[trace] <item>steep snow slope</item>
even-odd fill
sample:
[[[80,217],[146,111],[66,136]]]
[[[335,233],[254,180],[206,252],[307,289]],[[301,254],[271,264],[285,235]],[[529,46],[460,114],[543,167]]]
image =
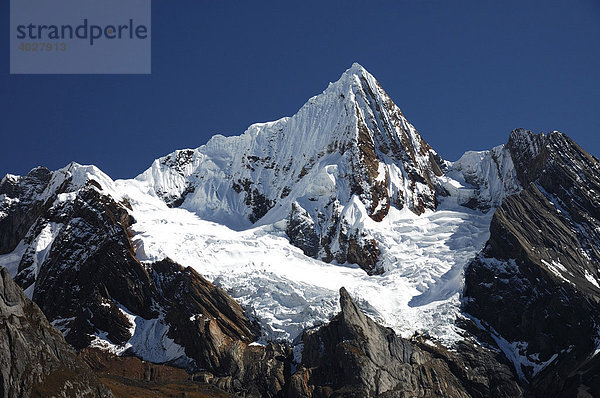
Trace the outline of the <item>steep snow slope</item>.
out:
[[[488,151],[471,151],[467,152],[449,168],[442,180],[448,179],[444,186],[452,195],[456,197],[459,203],[472,208],[479,208],[483,210],[500,206],[506,197],[518,193],[522,189],[517,177],[515,167],[508,149],[503,144]],[[459,181],[461,189],[456,189],[451,180]]]
[[[427,183],[439,157],[422,139],[379,85],[375,78],[359,65],[355,64],[321,94],[310,99],[295,115],[272,122],[253,124],[243,135],[230,137],[214,136],[206,145],[194,150],[182,150],[156,160],[149,169],[136,178],[146,183],[170,205],[182,200],[182,207],[195,212],[204,219],[223,222],[236,229],[248,227],[263,217],[274,205],[278,205],[261,224],[286,216],[290,205],[296,198],[333,195],[343,204],[361,188],[368,189],[369,179],[364,173],[373,173],[372,179],[385,181],[391,196],[398,196],[395,204],[401,207],[406,206],[418,213],[419,207],[434,208],[433,203],[428,203],[433,193]],[[259,194],[264,197],[266,209],[257,209],[245,199]],[[377,204],[365,196],[366,205],[372,213]],[[259,193],[248,192],[247,183]],[[371,154],[374,159],[364,159]]]

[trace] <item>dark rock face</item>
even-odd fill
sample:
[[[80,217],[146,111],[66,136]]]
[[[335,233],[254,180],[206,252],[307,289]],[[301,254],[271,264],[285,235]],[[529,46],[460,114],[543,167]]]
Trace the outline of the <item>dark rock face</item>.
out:
[[[358,264],[370,275],[374,275],[383,273],[383,268],[378,265],[380,252],[377,246],[377,240],[358,230],[344,229],[339,233],[339,243],[342,250],[335,258],[340,263],[348,262]]]
[[[360,112],[356,109],[358,123],[358,145],[359,153],[355,176],[354,193],[364,196],[364,203],[370,203],[369,216],[376,221],[380,221],[386,216],[391,203],[400,209],[407,205],[415,214],[421,214],[427,209],[434,210],[437,206],[435,194],[435,185],[432,181],[433,175],[442,176],[443,161],[437,154],[420,136],[413,138],[402,113],[389,96],[384,92],[378,82],[374,88],[363,75],[360,80],[362,89],[359,93],[366,104],[371,108],[372,112],[366,119],[361,116]],[[379,162],[385,162],[384,157],[388,157],[405,169],[410,182],[412,198],[405,198],[401,196],[394,197],[388,188],[389,184],[387,176],[384,182],[377,181]],[[415,189],[416,183],[424,184],[429,190],[417,193]]]
[[[52,174],[47,168],[39,167],[31,170],[26,177],[8,176],[0,181],[0,198],[5,194],[5,199],[0,201],[0,230],[4,232],[0,236],[0,254],[4,254],[9,253],[14,250],[17,245],[43,211],[44,203],[39,199],[39,195],[45,190],[51,178]]]
[[[170,325],[169,336],[186,349],[186,355],[194,359],[197,367],[211,370],[219,374],[229,374],[231,363],[231,346],[237,343],[249,343],[256,339],[260,327],[249,321],[240,305],[223,290],[214,286],[189,267],[185,268],[167,259],[151,265],[158,294],[156,299],[165,311],[165,321]]]
[[[596,356],[577,361],[575,357],[571,357],[568,362],[563,360],[564,364],[560,367],[553,367],[546,370],[532,382],[532,389],[538,392],[537,396],[544,397],[597,397],[600,391],[600,357]],[[557,383],[557,379],[560,379],[560,383]],[[557,385],[560,385],[560,389],[557,389]]]
[[[99,330],[105,331],[114,343],[124,343],[129,337],[129,322],[119,309],[119,304],[149,320],[157,314],[152,309],[152,290],[150,278],[143,266],[135,259],[126,229],[133,222],[125,207],[99,192],[93,185],[89,184],[78,192],[74,200],[62,202],[52,207],[39,218],[31,229],[26,242],[33,240],[42,229],[51,223],[61,226],[49,250],[49,254],[42,264],[36,264],[26,251],[19,265],[19,271],[15,279],[24,290],[34,285],[32,298],[51,321],[58,322],[66,334],[67,341],[79,350],[91,342],[90,335]]]
[[[235,343],[230,349],[231,357],[228,373],[219,375],[207,374],[199,375],[199,379],[210,383],[237,396],[250,398],[269,397],[285,397],[284,389],[290,376],[292,351],[290,347],[286,344],[271,343],[265,347]]]
[[[7,397],[51,396],[56,397],[113,397],[109,389],[101,383],[86,365],[78,358],[59,332],[51,326],[36,304],[27,298],[13,281],[5,268],[0,268],[0,359],[0,397]]]
[[[169,168],[179,175],[183,176],[187,167],[188,167],[194,162],[195,152],[192,150],[187,149],[185,150],[179,150],[160,160],[161,164]],[[179,207],[184,201],[187,195],[194,192],[194,186],[191,184],[187,184],[180,194],[176,195],[171,194],[159,190],[156,192],[158,196],[162,198],[165,203],[170,207]]]
[[[105,332],[112,343],[123,346],[131,337],[131,323],[124,314],[123,310],[147,320],[157,319],[162,315],[166,324],[170,326],[169,337],[186,349],[186,355],[194,360],[197,366],[210,369],[220,369],[223,357],[228,355],[222,340],[250,342],[255,339],[257,328],[246,317],[241,307],[227,293],[211,284],[190,268],[185,269],[172,261],[166,260],[147,266],[137,260],[126,229],[132,221],[125,206],[100,193],[95,187],[88,186],[79,191],[74,201],[52,208],[39,223],[53,222],[64,225],[53,242],[47,261],[40,265],[32,296],[47,316],[64,330],[68,342],[78,349],[89,346],[95,333]],[[23,282],[22,287],[29,288],[28,282],[33,283],[26,255],[24,256],[16,279]]]
[[[492,354],[481,348],[467,342],[459,353],[452,353],[439,347],[433,347],[400,338],[390,329],[377,324],[361,312],[346,290],[342,288],[340,292],[341,312],[328,324],[317,330],[306,332],[303,337],[304,347],[301,367],[291,378],[287,393],[291,397],[434,397],[458,397],[485,396],[490,397],[521,396],[522,392],[508,367],[496,361]]]
[[[419,344],[420,348],[445,361],[450,369],[456,376],[471,397],[516,397],[527,396],[527,390],[519,384],[511,365],[500,352],[482,347],[479,342],[469,338],[456,344],[451,351],[441,347],[432,347],[426,344]]]
[[[597,380],[590,372],[595,361],[590,359],[598,345],[598,326],[600,322],[599,254],[600,238],[600,162],[580,148],[566,136],[558,132],[536,135],[524,130],[517,130],[511,133],[508,145],[523,191],[506,199],[494,215],[490,228],[491,236],[484,250],[466,269],[464,310],[482,321],[482,326],[498,339],[516,343],[511,350],[504,344],[505,353],[516,357],[515,364],[522,377],[530,381],[535,395],[544,396],[572,396],[567,392],[590,391],[597,386]],[[575,372],[584,367],[587,371]]]
[[[290,243],[299,248],[308,256],[313,257],[317,256],[319,249],[319,238],[315,230],[314,222],[306,210],[293,202],[286,230],[286,233],[290,240]]]

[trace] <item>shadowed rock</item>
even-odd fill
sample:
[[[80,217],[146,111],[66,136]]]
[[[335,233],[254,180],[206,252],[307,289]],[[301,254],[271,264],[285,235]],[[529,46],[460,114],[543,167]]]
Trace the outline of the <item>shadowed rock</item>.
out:
[[[504,351],[513,361],[522,378],[530,381],[534,396],[573,396],[580,390],[600,394],[597,377],[590,371],[575,372],[575,369],[594,369],[592,357],[596,348],[600,321],[600,271],[598,267],[600,261],[600,162],[582,149],[565,135],[557,132],[536,135],[526,130],[516,130],[511,133],[508,146],[523,191],[506,199],[494,215],[490,228],[490,238],[484,250],[467,268],[465,275],[465,291],[464,310],[479,319],[483,327],[500,342]]]
[[[59,332],[51,326],[36,304],[27,298],[13,281],[5,268],[0,268],[0,397],[27,397],[31,396],[56,397],[112,397],[110,390],[100,382],[87,366],[78,358]]]

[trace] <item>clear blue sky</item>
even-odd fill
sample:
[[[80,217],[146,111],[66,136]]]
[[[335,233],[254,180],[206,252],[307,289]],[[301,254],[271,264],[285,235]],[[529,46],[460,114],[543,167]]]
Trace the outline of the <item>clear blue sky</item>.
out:
[[[56,170],[73,160],[85,164],[95,164],[114,178],[132,177],[146,169],[155,158],[181,148],[201,146],[214,134],[239,135],[251,124],[294,114],[308,98],[321,92],[356,60],[373,74],[427,141],[446,159],[455,160],[466,150],[487,149],[505,142],[511,129],[521,126],[536,131],[562,130],[595,156],[600,156],[600,0],[529,1],[495,0],[452,1],[444,0],[380,1],[302,1],[290,2],[170,0],[153,0],[152,45],[152,76],[10,76],[8,52],[9,0],[0,0],[0,16],[5,38],[0,41],[0,176],[7,172],[22,174],[40,164]]]

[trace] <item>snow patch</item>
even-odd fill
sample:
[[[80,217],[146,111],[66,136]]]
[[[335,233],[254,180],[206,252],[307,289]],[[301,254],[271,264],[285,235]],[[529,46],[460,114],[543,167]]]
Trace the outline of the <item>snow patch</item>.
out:
[[[157,363],[163,363],[170,362],[185,366],[193,364],[193,360],[186,356],[184,348],[176,343],[168,337],[169,327],[165,322],[161,315],[157,318],[148,320],[140,316],[133,314],[122,305],[118,305],[121,312],[128,320],[130,324],[130,331],[131,337],[125,344],[119,345],[113,343],[108,337],[106,331],[100,331],[94,335],[90,346],[100,348],[119,356],[129,350],[144,360]]]
[[[65,336],[69,333],[71,329],[70,324],[75,318],[76,317],[70,317],[68,318],[58,318],[52,321],[51,325],[57,329]]]
[[[570,280],[565,277],[564,275],[569,275],[569,273],[567,269],[559,262],[555,260],[552,260],[550,264],[548,261],[542,259],[541,262],[556,276],[560,279],[570,284],[574,284]]]
[[[587,280],[596,287],[600,289],[600,285],[599,285],[597,280],[591,275],[587,269],[584,269],[584,275]]]
[[[4,255],[0,255],[0,266],[5,267],[8,271],[10,275],[14,280],[18,272],[18,268],[21,260],[24,254],[28,247],[22,239],[12,252]]]

